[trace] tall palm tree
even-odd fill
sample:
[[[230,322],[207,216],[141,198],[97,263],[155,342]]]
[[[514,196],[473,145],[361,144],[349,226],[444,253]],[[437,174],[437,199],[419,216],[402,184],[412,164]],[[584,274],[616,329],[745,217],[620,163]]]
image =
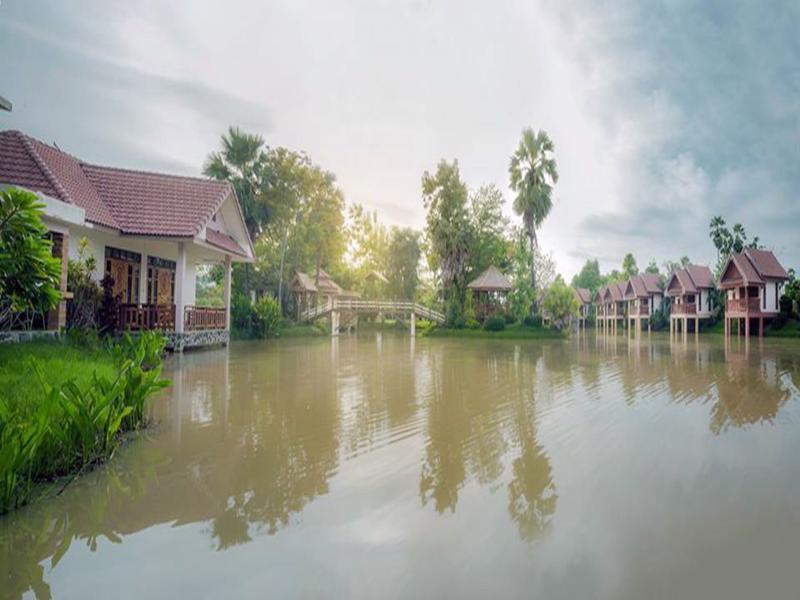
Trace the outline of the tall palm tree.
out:
[[[558,179],[556,162],[553,157],[554,145],[547,133],[541,130],[535,133],[532,128],[525,128],[519,146],[511,158],[509,168],[510,188],[517,193],[513,205],[514,211],[523,218],[523,222],[530,246],[531,256],[535,254],[537,243],[537,231],[552,208],[552,190]],[[536,312],[536,284],[535,261],[531,260],[531,282],[534,293],[532,309]]]
[[[221,151],[210,153],[203,167],[203,173],[210,178],[230,182],[236,192],[250,238],[255,241],[269,218],[269,212],[266,204],[263,200],[262,193],[264,181],[267,176],[266,169],[266,156],[264,150],[265,144],[263,138],[259,135],[242,132],[239,128],[231,126],[226,134],[221,135]],[[250,265],[246,263],[244,285],[246,295],[250,290]]]
[[[261,198],[261,189],[266,175],[265,170],[266,156],[264,151],[265,145],[263,138],[259,135],[246,133],[235,127],[230,127],[227,133],[221,136],[221,151],[210,153],[203,167],[204,174],[210,178],[231,182],[237,194],[249,234],[254,241],[269,217],[266,205]]]

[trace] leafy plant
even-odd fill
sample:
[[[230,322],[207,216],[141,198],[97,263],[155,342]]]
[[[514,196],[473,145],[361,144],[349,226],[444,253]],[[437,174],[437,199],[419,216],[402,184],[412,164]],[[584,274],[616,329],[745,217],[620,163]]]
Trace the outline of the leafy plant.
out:
[[[84,236],[78,241],[78,258],[68,262],[68,271],[67,288],[73,295],[72,299],[67,303],[67,330],[86,330],[95,327],[98,307],[102,296],[102,291],[94,280],[93,275],[96,268],[96,261],[93,255],[87,253],[88,239]]]
[[[48,231],[41,221],[41,211],[44,206],[32,192],[11,187],[0,192],[0,325],[8,325],[14,312],[29,311],[43,313],[54,307],[60,298],[61,261],[52,256],[52,242],[45,237]]]
[[[119,329],[120,300],[113,295],[114,280],[110,275],[106,275],[101,281],[102,295],[97,316],[97,323],[99,331],[102,335],[112,335]]]
[[[548,289],[543,302],[543,308],[550,316],[555,327],[560,329],[567,325],[571,317],[578,315],[579,308],[579,304],[573,289],[565,284],[560,275]]]
[[[282,322],[281,309],[276,299],[270,296],[265,296],[258,300],[253,307],[252,330],[255,337],[262,338],[268,338],[277,336]]]
[[[504,330],[506,325],[504,317],[501,315],[493,315],[487,319],[484,324],[484,329],[488,331],[500,331]]]

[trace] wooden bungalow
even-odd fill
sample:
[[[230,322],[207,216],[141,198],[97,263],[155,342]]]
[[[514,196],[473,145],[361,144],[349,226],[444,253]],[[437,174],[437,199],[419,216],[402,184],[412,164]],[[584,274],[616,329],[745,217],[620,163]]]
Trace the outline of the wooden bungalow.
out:
[[[289,289],[295,296],[296,311],[298,320],[301,313],[312,307],[323,305],[330,302],[334,299],[360,299],[360,293],[352,290],[345,290],[324,270],[320,269],[318,275],[311,275],[298,271],[290,282]]]
[[[505,308],[508,293],[512,288],[512,284],[504,274],[495,266],[491,265],[475,279],[466,286],[474,294],[476,315],[479,319],[483,319],[490,315],[499,309]]]
[[[666,291],[672,302],[670,314],[670,333],[677,333],[681,326],[684,333],[688,331],[687,327],[689,322],[694,321],[694,333],[698,332],[700,319],[709,319],[712,315],[713,308],[711,292],[716,288],[711,270],[706,266],[690,264],[673,272],[667,284]]]
[[[600,289],[603,293],[602,298],[602,314],[598,317],[598,321],[604,329],[609,330],[616,329],[620,323],[624,323],[626,316],[625,285],[617,282],[613,282]]]
[[[575,292],[580,306],[578,320],[578,326],[585,328],[586,322],[590,315],[590,311],[592,303],[592,299],[590,290],[583,288],[576,288]]]
[[[299,320],[301,313],[315,305],[316,297],[318,290],[313,278],[302,272],[296,272],[289,285],[289,291],[293,294],[295,298],[296,318]]]
[[[732,322],[737,322],[737,336],[743,331],[747,338],[750,333],[751,321],[757,321],[759,330],[759,336],[763,335],[764,320],[776,317],[780,310],[779,302],[783,288],[789,275],[770,250],[745,249],[742,253],[734,254],[729,257],[722,272],[718,287],[726,292],[725,335],[730,335]]]
[[[663,300],[663,291],[660,285],[658,275],[651,273],[643,273],[630,277],[625,286],[625,297],[627,305],[626,327],[632,328],[641,333],[643,320],[647,323],[648,332],[650,329],[650,317],[662,308]]]

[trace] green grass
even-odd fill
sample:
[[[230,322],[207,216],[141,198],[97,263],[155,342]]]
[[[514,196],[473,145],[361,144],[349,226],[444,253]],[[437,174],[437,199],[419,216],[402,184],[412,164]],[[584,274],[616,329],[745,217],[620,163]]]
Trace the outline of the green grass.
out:
[[[499,339],[561,339],[565,337],[565,333],[553,329],[542,327],[529,327],[518,324],[510,324],[503,330],[494,332],[481,329],[463,329],[435,328],[424,334],[431,337],[464,338]]]
[[[145,333],[133,338],[127,335],[112,343],[99,345],[91,350],[65,342],[35,342],[0,346],[0,514],[21,506],[29,501],[36,486],[67,476],[75,477],[111,456],[125,432],[138,429],[146,424],[145,403],[148,397],[170,383],[160,378],[161,362],[165,341],[158,333]]]
[[[30,405],[38,402],[42,395],[42,387],[35,374],[29,360],[33,356],[41,363],[46,381],[51,386],[58,387],[72,379],[83,389],[92,381],[92,374],[96,372],[98,376],[113,377],[117,371],[110,353],[98,350],[92,351],[76,348],[56,341],[37,341],[21,344],[0,344],[0,399],[6,400],[11,407],[17,404]]]

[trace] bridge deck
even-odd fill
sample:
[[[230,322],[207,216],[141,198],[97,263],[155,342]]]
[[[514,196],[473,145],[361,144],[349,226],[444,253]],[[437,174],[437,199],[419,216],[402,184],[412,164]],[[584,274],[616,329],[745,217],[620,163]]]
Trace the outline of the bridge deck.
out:
[[[440,324],[444,323],[445,319],[444,314],[411,301],[381,300],[334,300],[321,306],[311,308],[300,314],[300,321],[305,322],[312,321],[326,316],[335,311],[346,312],[353,312],[365,314],[392,313],[414,314],[418,317]]]

